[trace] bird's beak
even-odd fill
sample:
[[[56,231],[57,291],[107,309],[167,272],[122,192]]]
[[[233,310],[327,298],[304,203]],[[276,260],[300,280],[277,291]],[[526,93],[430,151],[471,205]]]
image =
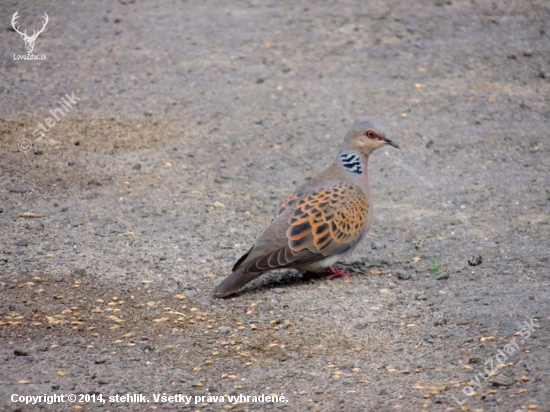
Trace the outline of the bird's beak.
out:
[[[388,145],[392,146],[398,149],[399,149],[399,148],[398,144],[389,139],[385,138],[384,137],[384,142]]]

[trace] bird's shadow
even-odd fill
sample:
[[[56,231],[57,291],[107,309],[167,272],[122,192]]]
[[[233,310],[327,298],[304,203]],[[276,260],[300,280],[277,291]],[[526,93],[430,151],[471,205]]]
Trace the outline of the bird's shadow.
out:
[[[292,270],[281,270],[268,273],[253,281],[245,286],[236,293],[225,298],[232,298],[250,294],[255,295],[266,291],[283,287],[304,285],[307,284],[313,284],[317,281],[327,281],[331,280],[325,274],[313,272],[301,271],[290,269]],[[336,267],[353,272],[357,275],[363,275],[365,272],[353,264],[349,265],[343,264],[337,264]]]

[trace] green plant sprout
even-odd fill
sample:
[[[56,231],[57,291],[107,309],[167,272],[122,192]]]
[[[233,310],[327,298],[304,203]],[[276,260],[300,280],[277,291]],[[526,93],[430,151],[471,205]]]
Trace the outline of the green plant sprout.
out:
[[[446,264],[441,262],[441,255],[439,255],[434,258],[430,260],[431,267],[429,271],[429,273],[433,275],[437,275],[441,273],[442,269],[446,266],[448,266]]]

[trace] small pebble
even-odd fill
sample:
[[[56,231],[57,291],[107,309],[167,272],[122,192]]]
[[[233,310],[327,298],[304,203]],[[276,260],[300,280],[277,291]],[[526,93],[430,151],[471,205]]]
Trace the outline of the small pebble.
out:
[[[435,276],[436,280],[444,280],[449,278],[449,274],[444,272],[442,272]]]
[[[503,375],[499,376],[496,376],[491,379],[490,384],[495,387],[502,386],[511,386],[516,382],[513,378]]]
[[[471,266],[477,266],[481,264],[482,262],[482,256],[480,255],[476,255],[478,256],[473,256],[468,260],[468,264]]]
[[[195,297],[198,293],[199,292],[195,289],[185,289],[182,294],[187,298],[191,298]]]
[[[396,276],[397,274],[398,279],[405,280],[411,279],[409,278],[411,277],[410,273],[405,270],[401,269],[400,269],[396,271]]]
[[[212,206],[215,208],[225,208],[225,205],[222,203],[218,201],[217,201],[212,204]]]
[[[25,247],[23,246],[28,246],[28,240],[26,239],[21,239],[16,242],[16,246],[20,246]]]
[[[163,290],[167,292],[174,293],[177,291],[178,291],[179,287],[178,283],[174,280],[167,280],[165,284],[163,286]]]

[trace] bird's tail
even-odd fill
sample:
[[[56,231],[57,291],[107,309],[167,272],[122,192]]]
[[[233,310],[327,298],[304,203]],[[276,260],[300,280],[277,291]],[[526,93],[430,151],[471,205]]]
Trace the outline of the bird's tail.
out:
[[[217,297],[225,297],[230,295],[234,293],[244,285],[262,274],[262,272],[256,272],[252,273],[248,272],[245,272],[241,269],[240,269],[233,272],[214,288],[213,294]]]

